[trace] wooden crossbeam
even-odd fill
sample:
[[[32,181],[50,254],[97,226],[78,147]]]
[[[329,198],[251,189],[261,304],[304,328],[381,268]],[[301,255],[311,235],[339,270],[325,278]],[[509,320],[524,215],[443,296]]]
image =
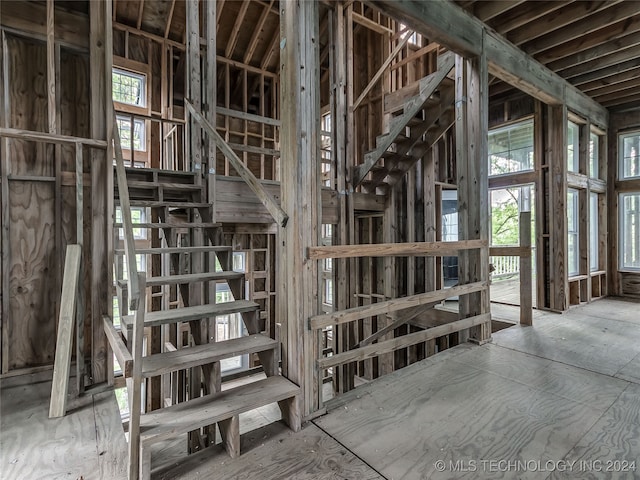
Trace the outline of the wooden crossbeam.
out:
[[[417,306],[444,300],[451,297],[465,295],[485,290],[488,286],[488,282],[483,281],[463,285],[419,294],[390,300],[373,304],[351,308],[346,310],[315,316],[310,318],[309,322],[311,330],[315,330],[326,327],[343,324],[352,321],[374,316],[387,314]]]
[[[437,242],[384,243],[378,244],[354,245],[339,245],[308,247],[308,258],[314,260],[332,258],[380,257],[401,256],[455,256],[460,250],[469,250],[478,249],[488,246],[487,242],[483,240],[467,240],[463,241]]]
[[[348,362],[359,361],[375,357],[417,344],[438,338],[449,334],[481,325],[490,321],[492,316],[488,313],[485,313],[421,331],[398,337],[381,342],[334,355],[329,357],[323,358],[317,360],[317,366],[321,369],[325,369],[341,365]]]

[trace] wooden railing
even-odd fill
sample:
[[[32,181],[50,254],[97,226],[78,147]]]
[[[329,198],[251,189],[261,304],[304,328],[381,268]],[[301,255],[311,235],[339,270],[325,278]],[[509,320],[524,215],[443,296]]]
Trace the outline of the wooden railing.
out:
[[[115,112],[113,118],[113,129],[116,177],[121,210],[125,259],[128,276],[127,288],[128,298],[128,309],[133,310],[138,310],[138,306],[140,295],[140,287],[138,279],[138,273],[135,249],[135,242],[132,221],[128,187],[120,137]]]
[[[480,281],[439,290],[389,300],[311,317],[308,326],[316,336],[316,350],[318,354],[314,364],[319,409],[323,404],[322,386],[325,370],[342,365],[375,357],[490,322],[490,313],[486,312],[417,332],[373,343],[380,338],[446,299],[481,292],[488,293],[489,283],[488,278]],[[428,242],[309,247],[307,255],[310,260],[321,260],[327,258],[409,256],[443,256],[456,255],[461,251],[489,248],[487,242],[482,240],[468,240],[452,242]],[[378,316],[389,315],[395,318],[394,322],[347,351],[335,352],[330,356],[324,357],[325,332],[327,328]]]
[[[282,209],[273,196],[268,193],[260,182],[241,160],[233,150],[218,133],[213,125],[185,98],[185,104],[191,116],[207,133],[211,139],[230,162],[239,175],[251,189],[276,221],[282,227],[286,226],[288,220],[288,216]]]

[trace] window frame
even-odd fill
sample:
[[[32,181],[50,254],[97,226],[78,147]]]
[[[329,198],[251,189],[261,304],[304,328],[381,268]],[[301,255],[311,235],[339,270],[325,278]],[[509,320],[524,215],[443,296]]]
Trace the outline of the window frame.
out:
[[[492,164],[491,157],[495,155],[487,151],[487,165],[489,177],[500,177],[510,175],[515,175],[527,172],[535,171],[535,118],[532,116],[527,116],[516,121],[501,124],[488,130],[487,141],[489,145],[491,135],[507,131],[513,130],[519,127],[523,127],[531,125],[531,147],[530,156],[531,154],[530,168],[523,169],[501,173],[492,173]]]
[[[579,220],[580,196],[580,191],[572,188],[567,188],[567,248],[566,255],[567,261],[566,265],[567,269],[567,274],[569,278],[581,275],[580,274],[580,224]],[[570,256],[569,237],[575,236],[574,251],[573,257]],[[569,205],[571,201],[573,204],[573,219],[569,219]],[[571,264],[572,258],[575,262],[576,270],[571,270]],[[573,229],[569,228],[573,225]]]
[[[118,70],[130,75],[144,78],[144,105],[140,106],[114,100],[114,107],[117,112],[125,112],[149,117],[151,114],[151,95],[152,77],[150,67],[148,64],[121,57],[114,56],[113,61],[112,70]],[[112,89],[112,98],[113,96],[113,86]]]
[[[633,130],[619,133],[618,138],[618,179],[622,181],[633,180],[640,179],[640,148],[637,154],[638,162],[637,166],[638,170],[637,175],[629,176],[625,176],[624,173],[625,166],[624,161],[624,153],[623,149],[624,139],[631,137],[640,137],[640,130],[635,129]]]
[[[567,123],[567,172],[580,173],[580,135],[581,125],[569,119]],[[570,158],[569,149],[570,145],[572,145],[572,158]],[[575,127],[575,135],[571,135],[572,128]]]
[[[640,191],[632,191],[630,192],[619,192],[618,195],[618,265],[618,271],[623,272],[631,272],[635,273],[640,272],[640,262],[638,266],[625,266],[624,259],[625,219],[624,198],[631,196],[638,196],[640,204]],[[639,211],[637,214],[637,221],[640,225],[640,205],[639,206]],[[640,259],[640,251],[638,254],[639,261]]]

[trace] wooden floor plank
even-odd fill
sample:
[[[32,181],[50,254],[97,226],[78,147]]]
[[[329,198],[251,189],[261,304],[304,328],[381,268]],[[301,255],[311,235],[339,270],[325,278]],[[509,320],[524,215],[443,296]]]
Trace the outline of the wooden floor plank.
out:
[[[125,436],[116,400],[113,392],[107,391],[93,396],[93,407],[95,419],[97,449],[100,471],[100,479],[127,480],[127,449]]]
[[[211,451],[206,450],[193,455],[178,466],[154,471],[152,476],[153,480],[203,480],[211,478],[212,472],[220,479],[301,480],[331,480],[338,479],[361,480],[380,480],[384,478],[313,424],[310,424],[298,433],[292,433],[283,423],[275,423],[246,434],[242,436],[242,454],[239,458],[231,460],[221,448],[217,447]]]

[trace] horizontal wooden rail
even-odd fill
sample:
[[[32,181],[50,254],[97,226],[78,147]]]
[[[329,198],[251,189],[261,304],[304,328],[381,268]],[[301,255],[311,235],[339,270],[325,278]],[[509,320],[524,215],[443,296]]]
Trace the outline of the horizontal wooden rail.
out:
[[[64,135],[47,133],[21,129],[9,128],[0,128],[0,137],[5,137],[38,142],[58,144],[75,145],[79,143],[86,146],[103,149],[107,149],[107,142],[103,140],[90,139],[86,138]]]
[[[423,293],[405,297],[398,298],[374,304],[357,307],[327,314],[319,315],[310,318],[309,323],[311,329],[315,330],[326,327],[345,323],[378,315],[382,315],[409,308],[430,303],[444,300],[448,298],[478,292],[488,288],[488,282],[484,281],[457,286],[446,289]]]
[[[262,116],[225,108],[223,107],[216,107],[216,113],[222,115],[240,119],[279,127],[281,124],[280,120]]]
[[[500,246],[496,247],[489,247],[489,256],[507,256],[530,257],[531,255],[531,247],[515,246]]]
[[[443,325],[431,328],[399,337],[334,355],[330,357],[318,359],[317,364],[318,368],[325,369],[351,362],[364,360],[388,353],[420,343],[476,326],[491,321],[491,316],[489,312]]]
[[[344,245],[317,246],[308,248],[308,258],[313,260],[331,258],[379,257],[398,256],[455,256],[459,251],[476,249],[487,247],[488,243],[484,240],[466,240],[462,241],[440,242],[383,243],[379,244]]]
[[[114,326],[111,320],[108,316],[103,316],[103,324],[105,333],[122,371],[125,378],[130,378],[132,374],[133,363],[133,359],[130,353]]]
[[[287,215],[278,204],[271,194],[268,193],[260,182],[238,157],[231,148],[217,132],[213,126],[195,108],[189,101],[185,99],[185,103],[190,113],[196,121],[207,133],[221,151],[230,162],[239,175],[247,184],[272,216],[282,227],[286,226],[288,219]]]

